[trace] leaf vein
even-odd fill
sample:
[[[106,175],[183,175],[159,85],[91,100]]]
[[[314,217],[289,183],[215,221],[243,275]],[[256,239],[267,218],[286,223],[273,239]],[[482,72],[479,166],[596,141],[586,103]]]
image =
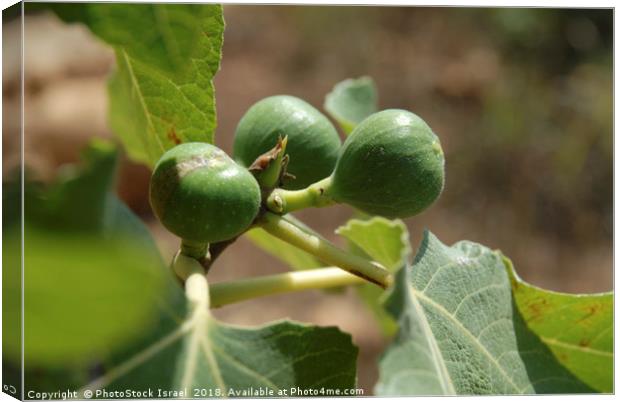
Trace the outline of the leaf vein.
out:
[[[444,363],[442,354],[436,342],[436,339],[431,327],[427,320],[425,313],[416,296],[417,292],[413,286],[407,286],[409,298],[411,301],[415,310],[420,318],[422,329],[425,333],[425,338],[428,342],[430,351],[433,358],[431,359],[438,373],[438,378],[443,390],[447,394],[456,394],[456,392],[447,368]]]
[[[470,337],[473,345],[483,352],[483,353],[491,363],[497,367],[498,371],[513,387],[517,392],[520,388],[513,382],[512,378],[492,355],[466,327],[459,321],[443,306],[412,287],[411,288],[413,293],[426,303],[433,307],[439,312],[455,324],[459,328],[461,329],[463,333]]]
[[[273,383],[268,377],[260,374],[254,370],[247,366],[242,363],[230,354],[224,350],[218,347],[213,346],[213,350],[222,357],[227,360],[241,371],[245,372],[245,373],[271,388],[277,390],[281,389]]]
[[[121,49],[124,59],[126,65],[129,73],[132,84],[135,89],[136,93],[146,117],[147,123],[153,136],[155,137],[156,141],[163,151],[165,151],[165,148],[161,140],[157,135],[155,128],[151,119],[151,115],[146,104],[145,99],[138,82],[136,77],[132,66],[127,53],[124,49]]]
[[[501,288],[506,284],[502,283],[492,283],[481,288],[472,293],[465,295],[461,300],[452,313],[455,317],[458,313],[458,311],[465,301],[470,298],[478,294],[491,289],[497,288]]]
[[[610,352],[585,346],[576,345],[562,341],[556,338],[550,338],[542,336],[540,338],[546,343],[557,347],[567,349],[579,351],[585,353],[607,357],[613,358],[613,352]]]

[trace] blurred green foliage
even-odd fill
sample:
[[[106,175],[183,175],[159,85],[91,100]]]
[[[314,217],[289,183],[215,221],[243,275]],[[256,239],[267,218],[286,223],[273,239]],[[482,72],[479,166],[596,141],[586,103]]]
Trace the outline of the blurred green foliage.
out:
[[[159,317],[158,304],[166,297],[169,284],[174,283],[146,227],[110,190],[114,181],[117,152],[112,144],[96,139],[84,152],[82,164],[66,166],[60,170],[54,183],[45,185],[31,181],[26,177],[24,200],[24,340],[27,389],[38,389],[57,374],[67,386],[74,380],[86,376],[91,367],[153,328]],[[19,203],[10,202],[10,197],[19,198],[19,182],[5,183],[7,207],[2,212],[12,217],[4,229],[3,244],[9,247],[4,257],[11,274],[4,277],[3,292],[11,298],[18,298],[21,285],[19,243],[21,239]],[[21,357],[19,338],[9,337],[3,341],[6,355],[17,366]],[[21,306],[13,305],[3,312],[8,322],[19,323]]]

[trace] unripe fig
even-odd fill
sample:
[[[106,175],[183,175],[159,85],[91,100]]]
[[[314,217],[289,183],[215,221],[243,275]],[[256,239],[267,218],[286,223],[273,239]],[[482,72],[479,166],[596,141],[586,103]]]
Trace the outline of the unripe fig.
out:
[[[260,189],[254,177],[244,168],[236,163],[217,147],[204,143],[184,143],[167,151],[156,164],[150,181],[150,202],[156,216],[168,230],[185,240],[200,243],[212,243],[228,240],[238,235],[250,226],[258,212],[261,200]]]
[[[241,119],[236,130],[233,149],[233,157],[239,163],[248,168],[261,155],[273,148],[277,143],[280,136],[288,136],[287,153],[291,159],[286,170],[296,178],[284,183],[283,187],[289,189],[301,189],[311,184],[330,175],[336,163],[341,142],[336,130],[329,120],[315,108],[301,99],[292,96],[280,95],[266,98],[253,105]]]
[[[444,155],[438,138],[421,118],[414,114],[404,110],[390,109],[373,114],[364,120],[357,126],[346,140],[341,150],[331,181],[329,193],[335,201],[347,203],[365,212],[391,218],[412,216],[424,210],[437,199],[443,189],[444,179]]]

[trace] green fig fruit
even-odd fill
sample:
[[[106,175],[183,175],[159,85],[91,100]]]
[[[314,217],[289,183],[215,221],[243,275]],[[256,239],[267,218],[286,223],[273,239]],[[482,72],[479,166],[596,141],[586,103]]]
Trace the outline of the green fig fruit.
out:
[[[444,155],[438,138],[427,124],[419,116],[404,110],[390,109],[373,114],[361,122],[353,131],[343,145],[332,176],[328,195],[336,201],[349,204],[367,213],[392,218],[413,216],[424,210],[436,200],[442,191],[444,184]]]
[[[261,197],[259,186],[252,174],[236,163],[223,151],[212,145],[204,143],[184,143],[167,151],[156,164],[150,181],[150,202],[156,216],[167,229],[184,240],[197,243],[212,243],[228,240],[240,234],[250,226],[257,215],[260,207]]]
[[[301,189],[311,184],[330,175],[336,163],[341,142],[336,130],[328,118],[311,105],[300,99],[292,96],[280,95],[266,98],[253,105],[245,114],[240,121],[236,130],[233,148],[233,156],[236,161],[246,167],[250,167],[258,157],[271,149],[277,144],[279,137],[288,137],[287,152],[290,160],[286,171],[296,177],[285,182],[282,188],[291,189]]]

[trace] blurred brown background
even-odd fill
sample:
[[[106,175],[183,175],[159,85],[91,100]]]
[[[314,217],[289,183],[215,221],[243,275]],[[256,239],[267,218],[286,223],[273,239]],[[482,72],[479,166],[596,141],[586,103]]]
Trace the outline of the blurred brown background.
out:
[[[407,8],[391,7],[232,6],[225,7],[226,26],[222,67],[216,78],[218,116],[217,145],[230,153],[236,123],[251,104],[274,93],[299,96],[320,108],[324,97],[334,84],[346,78],[371,75],[377,83],[381,108],[396,107],[412,110],[425,119],[440,137],[446,154],[446,191],[432,209],[407,221],[415,249],[426,227],[448,244],[467,238],[501,250],[512,259],[520,275],[531,283],[558,291],[593,292],[612,290],[612,194],[612,37],[613,23],[611,10]],[[25,27],[26,120],[26,161],[39,177],[50,181],[61,164],[77,161],[79,151],[92,136],[113,137],[106,125],[106,76],[114,64],[113,54],[82,27],[65,25],[47,13],[28,14]],[[369,394],[376,379],[376,360],[386,342],[362,304],[351,291],[338,294],[311,292],[266,298],[220,309],[216,314],[227,322],[254,324],[285,317],[327,325],[337,325],[352,334],[361,351],[359,381]],[[152,219],[147,198],[149,171],[124,159],[118,177],[118,193],[150,226],[167,260],[179,244]],[[242,239],[223,255],[210,274],[213,281],[284,271],[287,267]],[[351,209],[337,207],[303,212],[298,216],[340,245],[332,231],[350,217]],[[5,116],[18,113],[19,65],[7,65],[3,75]],[[14,162],[19,126],[5,117],[3,143],[5,172]],[[19,35],[19,25],[14,20],[8,35]]]

